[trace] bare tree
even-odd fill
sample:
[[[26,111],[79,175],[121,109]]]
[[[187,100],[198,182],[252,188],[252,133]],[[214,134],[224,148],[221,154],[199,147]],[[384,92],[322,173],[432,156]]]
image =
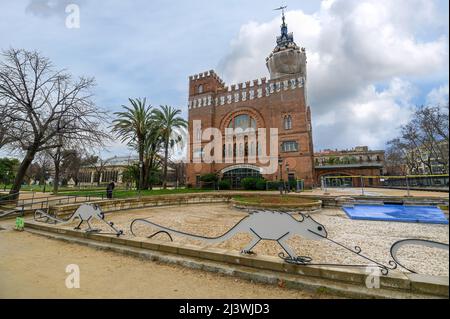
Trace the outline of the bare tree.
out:
[[[80,149],[83,153],[87,153],[94,147],[104,147],[104,142],[110,138],[105,136],[101,139],[87,141],[64,138],[60,134],[56,138],[58,146],[52,149],[45,150],[46,152],[53,161],[54,169],[54,176],[53,193],[57,194],[58,192],[62,171],[61,166],[69,160],[75,160],[77,156],[77,150],[80,151]],[[103,135],[103,132],[98,132],[94,133]]]
[[[31,183],[38,182],[38,185],[43,186],[43,190],[45,191],[47,182],[51,176],[54,169],[51,158],[47,154],[43,153],[38,153],[35,157],[32,164],[29,166],[25,175],[25,179],[27,183]]]
[[[433,165],[438,164],[443,165],[444,171],[448,173],[448,165],[449,158],[448,153],[449,131],[449,121],[448,106],[444,109],[438,106],[434,107],[420,107],[416,112],[415,117],[412,122],[421,132],[420,136],[420,140],[422,144],[421,148],[428,154],[427,165],[431,173],[433,173]]]
[[[0,104],[0,120],[1,118],[0,125],[0,149],[7,145],[11,144],[14,140],[13,136],[10,135],[9,127],[10,123],[9,124],[9,119],[7,116],[7,109],[6,104]]]
[[[395,175],[393,176],[399,175],[403,176],[403,175],[407,174],[407,153],[405,153],[404,146],[401,145],[401,142],[399,138],[392,140],[387,143],[387,147],[385,155],[385,163],[387,175]]]
[[[420,106],[416,111],[411,121],[402,128],[402,137],[405,142],[413,146],[413,150],[416,154],[417,159],[426,167],[426,171],[431,174],[435,173],[434,167],[440,164],[443,168],[443,172],[448,172],[448,113],[443,112],[440,107]]]
[[[36,154],[42,151],[63,147],[60,139],[67,140],[77,140],[96,143],[100,143],[106,136],[101,129],[106,114],[98,109],[92,101],[91,90],[95,84],[93,78],[82,77],[74,80],[71,75],[63,70],[56,71],[49,59],[44,57],[37,52],[22,50],[10,49],[2,53],[3,60],[0,64],[0,104],[6,105],[6,109],[10,133],[14,138],[15,147],[22,150],[25,154],[10,193],[18,194],[27,169],[32,162]]]
[[[448,119],[449,121],[448,106],[444,108],[437,106],[421,106],[416,109],[411,120],[405,125],[401,127],[401,136],[389,142],[388,143],[388,150],[392,158],[401,159],[407,165],[409,173],[417,174],[430,173],[428,174],[441,173],[448,173],[449,169],[449,157],[448,152],[449,132]],[[436,171],[436,166],[440,167],[441,171]],[[424,171],[420,169],[423,165]]]

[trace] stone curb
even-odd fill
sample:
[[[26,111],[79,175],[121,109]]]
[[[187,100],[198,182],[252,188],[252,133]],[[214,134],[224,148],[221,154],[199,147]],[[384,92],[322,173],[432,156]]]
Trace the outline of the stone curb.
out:
[[[245,266],[260,271],[272,271],[297,277],[326,280],[354,285],[365,288],[365,283],[368,273],[363,269],[344,269],[337,267],[311,266],[300,266],[286,263],[277,257],[265,256],[248,256],[242,255],[237,252],[214,248],[200,248],[192,246],[154,240],[145,242],[134,239],[127,239],[95,234],[88,234],[84,232],[66,229],[62,229],[43,224],[26,221],[25,227],[45,232],[98,242],[107,245],[116,245],[141,249],[148,251],[174,254],[178,256],[193,257],[216,262],[221,262],[232,265]],[[380,276],[380,287],[384,290],[406,293],[416,293],[449,298],[449,277],[424,276],[391,271],[388,276]]]

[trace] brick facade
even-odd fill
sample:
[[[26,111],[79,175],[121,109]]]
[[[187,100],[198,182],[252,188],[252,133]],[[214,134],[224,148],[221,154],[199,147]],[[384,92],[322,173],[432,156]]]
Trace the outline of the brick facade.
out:
[[[311,113],[305,102],[304,79],[288,77],[275,80],[269,80],[263,79],[234,86],[229,90],[212,70],[210,72],[190,78],[189,116],[190,152],[190,159],[193,159],[194,145],[194,140],[197,136],[193,130],[193,120],[201,120],[202,129],[212,127],[220,129],[223,135],[223,142],[225,146],[225,130],[233,119],[240,115],[248,115],[256,121],[257,128],[277,128],[279,136],[279,154],[283,162],[282,166],[283,174],[287,175],[286,163],[289,168],[289,173],[299,179],[304,179],[306,185],[312,186],[314,176],[313,171],[313,155]],[[210,164],[190,163],[187,167],[187,184],[195,184],[196,176],[212,173],[221,173],[223,169],[237,164],[214,163]],[[288,141],[298,142],[298,151],[288,152],[283,152],[282,143]],[[292,120],[292,127],[286,130],[284,126],[284,119],[288,115]],[[280,177],[278,172],[264,177],[269,180],[275,180]],[[203,85],[203,93],[197,93],[199,85]],[[203,140],[202,146],[211,140]],[[269,146],[269,133],[267,139],[266,145]],[[257,162],[255,166],[265,166]]]

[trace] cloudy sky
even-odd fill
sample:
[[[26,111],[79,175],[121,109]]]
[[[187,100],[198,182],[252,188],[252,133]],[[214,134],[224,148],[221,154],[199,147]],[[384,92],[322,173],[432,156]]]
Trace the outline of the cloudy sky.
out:
[[[373,148],[383,148],[387,140],[395,137],[398,127],[407,120],[413,106],[421,104],[448,104],[449,80],[448,68],[449,52],[448,0],[310,0],[306,1],[216,0],[137,0],[133,1],[107,0],[0,0],[0,49],[17,48],[36,49],[52,59],[59,68],[65,68],[77,75],[95,76],[97,83],[95,94],[98,105],[112,112],[118,110],[128,97],[147,97],[153,105],[168,104],[181,108],[186,117],[188,80],[189,75],[213,69],[229,84],[268,76],[264,59],[274,47],[280,24],[279,13],[271,10],[281,4],[288,4],[287,21],[297,44],[306,48],[308,57],[309,99],[313,115],[315,149],[336,148],[348,148],[358,145],[367,145]],[[67,4],[77,4],[80,11],[80,28],[66,28]],[[114,143],[105,155],[127,155],[131,152],[119,143]]]

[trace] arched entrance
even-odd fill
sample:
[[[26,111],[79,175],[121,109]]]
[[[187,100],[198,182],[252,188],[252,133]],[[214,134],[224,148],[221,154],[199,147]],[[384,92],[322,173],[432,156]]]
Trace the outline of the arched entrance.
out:
[[[252,177],[253,178],[261,178],[261,170],[259,167],[251,165],[237,165],[235,166],[227,167],[221,171],[222,175],[222,180],[226,180],[230,181],[231,189],[237,189],[241,188],[241,179]]]

